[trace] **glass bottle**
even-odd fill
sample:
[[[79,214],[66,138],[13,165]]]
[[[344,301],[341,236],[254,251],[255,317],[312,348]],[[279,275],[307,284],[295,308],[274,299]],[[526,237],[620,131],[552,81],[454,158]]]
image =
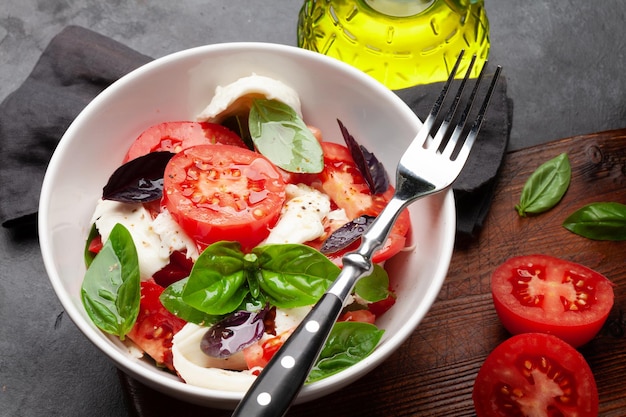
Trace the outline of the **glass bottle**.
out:
[[[490,44],[489,39],[489,25],[483,0],[305,0],[299,14],[297,35],[298,46],[337,58],[362,70],[393,90],[445,80],[460,51],[466,50],[459,72],[462,76],[473,54],[478,56],[472,75],[477,76],[488,56]]]

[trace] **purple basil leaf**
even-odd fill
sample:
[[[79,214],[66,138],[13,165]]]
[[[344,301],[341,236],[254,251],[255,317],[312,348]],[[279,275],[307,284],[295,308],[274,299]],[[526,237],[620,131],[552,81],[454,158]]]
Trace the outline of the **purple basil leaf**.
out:
[[[132,160],[122,165],[113,173],[104,187],[102,198],[106,200],[110,200],[127,203],[144,203],[157,200],[162,197],[163,189],[163,178],[165,167],[174,154],[170,152],[152,152]]]
[[[264,319],[267,309],[264,309],[258,312],[240,311],[234,312],[210,327],[202,339],[200,348],[206,355],[218,358],[226,358],[240,351],[258,341],[262,336],[265,330]]]
[[[356,140],[348,131],[341,121],[337,119],[344,140],[359,170],[363,176],[372,194],[380,194],[386,192],[389,186],[389,180],[388,175],[382,163],[370,152],[362,145],[358,144]]]
[[[330,254],[342,250],[360,238],[373,221],[375,217],[366,215],[363,215],[345,224],[335,231],[325,240],[320,249],[320,252],[324,254]]]

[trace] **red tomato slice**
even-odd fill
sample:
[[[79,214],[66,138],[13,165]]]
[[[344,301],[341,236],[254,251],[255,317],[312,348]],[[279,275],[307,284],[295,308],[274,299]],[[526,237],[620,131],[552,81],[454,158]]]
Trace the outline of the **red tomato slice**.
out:
[[[346,321],[361,322],[373,324],[375,323],[376,317],[371,311],[367,310],[356,310],[352,311],[348,311],[341,315],[338,319],[338,321]]]
[[[363,215],[377,216],[387,204],[393,194],[394,190],[392,186],[383,194],[372,195],[366,182],[357,167],[347,147],[336,143],[322,142],[325,166],[323,171],[320,175],[322,182],[322,189],[340,209],[344,209],[348,218],[353,219]],[[410,227],[409,213],[405,210],[401,214],[393,227],[388,239],[384,246],[374,254],[371,261],[378,263],[390,258],[404,248],[406,241],[406,235]],[[345,250],[328,256],[334,260],[340,259],[344,253],[354,250],[358,243]],[[329,230],[330,234],[335,230]]]
[[[605,322],[614,303],[614,295],[611,282],[602,275],[582,265],[545,255],[528,255],[509,259],[495,270],[492,277],[491,286],[493,299],[496,310],[505,328],[512,333],[538,332],[554,334],[575,347],[582,345],[594,337]]]
[[[195,240],[201,249],[212,243],[223,240],[240,242],[245,251],[253,248],[268,236],[270,228],[276,223],[285,199],[285,184],[277,168],[263,156],[247,149],[226,145],[199,145],[181,151],[172,158],[165,169],[164,178],[164,203],[174,218],[190,237]]]
[[[175,316],[163,307],[159,299],[164,288],[156,284],[153,280],[141,282],[141,293],[140,310],[136,323],[127,336],[145,352],[156,361],[157,364],[164,366],[174,371],[172,352],[172,341],[173,337],[187,322]]]
[[[392,292],[386,299],[382,300],[372,303],[368,304],[368,310],[372,312],[376,317],[379,317],[386,312],[395,304],[396,300],[396,296]]]
[[[242,139],[236,134],[222,125],[204,122],[176,121],[161,123],[148,128],[137,138],[128,151],[124,159],[124,162],[137,158],[151,152],[162,151],[168,151],[176,153],[189,147],[204,144],[224,144],[242,147],[246,147]]]
[[[103,244],[101,236],[99,234],[93,238],[90,242],[88,246],[88,251],[95,254],[99,253],[103,246]]]
[[[511,337],[492,351],[478,372],[473,389],[473,399],[477,417],[541,416],[578,417],[597,417],[599,400],[596,384],[591,369],[581,354],[571,346],[555,336],[539,333],[527,333]]]
[[[293,330],[288,330],[278,335],[261,342],[256,343],[244,349],[243,353],[248,369],[252,369],[256,367],[260,368],[264,368],[284,343],[288,337],[292,334]]]

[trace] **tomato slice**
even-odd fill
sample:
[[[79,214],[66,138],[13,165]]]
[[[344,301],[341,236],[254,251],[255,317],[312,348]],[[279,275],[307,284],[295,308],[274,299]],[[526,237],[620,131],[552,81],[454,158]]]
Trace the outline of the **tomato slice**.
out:
[[[387,298],[373,303],[368,304],[368,310],[372,312],[376,317],[380,317],[386,312],[395,304],[396,300],[396,295],[391,292]]]
[[[187,322],[175,316],[163,307],[159,298],[164,289],[153,281],[149,280],[141,283],[141,293],[140,310],[136,323],[127,336],[147,354],[154,359],[157,364],[174,371],[172,352],[171,348],[173,337]]]
[[[88,251],[95,254],[99,253],[103,246],[102,237],[98,234],[90,241],[88,247]]]
[[[339,317],[337,321],[348,321],[361,322],[373,324],[375,323],[376,317],[371,311],[367,310],[356,310],[352,311],[348,311],[344,313]]]
[[[167,151],[176,153],[189,147],[204,144],[224,144],[242,147],[246,147],[242,139],[236,134],[222,125],[205,122],[177,121],[161,123],[150,127],[141,133],[129,149],[124,159],[125,162],[151,152],[162,151]]]
[[[264,368],[292,333],[294,329],[292,329],[270,338],[264,341],[260,341],[244,349],[243,353],[248,369],[259,368]]]
[[[596,384],[591,369],[581,354],[571,346],[555,336],[539,333],[527,333],[512,337],[495,348],[488,356],[479,371],[474,384],[472,396],[477,417],[543,416],[566,417],[596,417],[598,413],[598,394]]]
[[[377,216],[387,204],[395,191],[391,186],[385,193],[372,195],[368,185],[358,169],[347,147],[340,144],[328,142],[322,142],[325,167],[320,176],[322,183],[321,188],[339,208],[344,209],[348,218],[353,219],[363,215]],[[373,255],[372,261],[378,263],[390,258],[404,248],[406,244],[406,235],[410,227],[410,219],[409,214],[406,209],[399,216],[384,246]],[[339,260],[345,253],[356,249],[359,243],[355,244],[344,250],[329,256],[332,260]],[[332,233],[333,229],[327,232]]]
[[[285,184],[277,168],[263,156],[247,149],[226,145],[199,145],[181,151],[172,158],[166,167],[164,175],[164,194],[163,201],[170,213],[187,234],[197,242],[198,246],[202,249],[212,243],[223,240],[240,242],[244,251],[253,248],[268,236],[270,228],[276,223],[285,199]]]
[[[509,259],[497,268],[492,275],[491,288],[495,308],[505,328],[512,333],[538,332],[554,334],[575,347],[585,344],[596,335],[605,322],[614,303],[614,295],[611,282],[604,276],[582,265],[546,255],[527,255]]]

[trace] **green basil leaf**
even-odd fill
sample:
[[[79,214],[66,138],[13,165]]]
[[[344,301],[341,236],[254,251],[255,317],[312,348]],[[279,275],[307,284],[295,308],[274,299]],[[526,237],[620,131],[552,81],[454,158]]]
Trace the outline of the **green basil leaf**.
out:
[[[357,363],[369,355],[379,343],[384,331],[369,323],[357,322],[336,322],[321,352],[317,362],[312,369],[307,379],[307,383],[317,381],[344,370]]]
[[[355,287],[355,292],[358,296],[371,303],[386,299],[389,295],[389,278],[387,272],[379,265],[375,264],[373,272],[369,275],[362,278],[358,281]]]
[[[246,276],[244,268],[244,256],[238,242],[217,242],[207,247],[196,260],[182,294],[183,301],[198,310],[211,315],[223,315],[234,311],[242,302],[248,293],[248,289],[246,285]]]
[[[207,314],[187,304],[183,299],[183,292],[189,278],[184,278],[172,284],[165,289],[160,296],[160,300],[164,307],[173,314],[182,319],[189,322],[204,326],[210,326],[220,320],[223,316],[219,316]]]
[[[255,99],[252,104],[249,115],[249,128],[252,139],[258,151],[279,167],[290,172],[317,173],[321,172],[324,166],[323,155],[321,145],[303,121],[291,107],[279,101],[263,99]]]
[[[566,153],[563,153],[558,156],[543,164],[533,172],[524,185],[520,198],[520,202],[515,207],[519,215],[523,217],[529,214],[536,214],[547,211],[558,203],[568,189],[571,177],[571,168],[568,157]]]
[[[81,289],[81,300],[88,315],[95,325],[105,332],[118,336],[123,340],[125,335],[131,330],[139,313],[140,297],[140,275],[137,251],[131,236],[127,229],[120,224],[116,224],[112,230],[108,239],[104,244],[101,250],[93,259],[85,275]]]
[[[563,224],[566,229],[574,233],[590,239],[599,240],[619,241],[626,240],[626,205],[614,202],[599,202],[584,206],[567,217]]]
[[[256,276],[259,280],[260,287],[267,297],[270,303],[280,308],[291,308],[315,304],[338,275],[341,270],[326,257],[314,249],[305,245],[297,244],[268,244],[252,249],[258,258],[260,273]]]

